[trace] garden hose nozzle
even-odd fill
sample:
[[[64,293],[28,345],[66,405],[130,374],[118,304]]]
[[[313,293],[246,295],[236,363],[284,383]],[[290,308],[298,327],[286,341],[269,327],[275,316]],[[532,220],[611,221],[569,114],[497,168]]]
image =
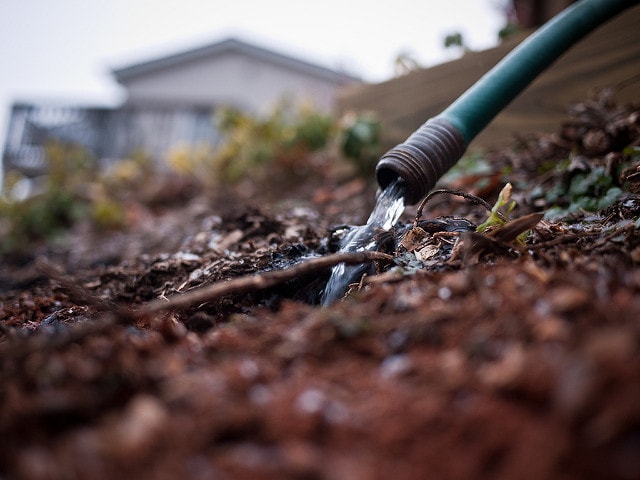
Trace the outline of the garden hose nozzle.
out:
[[[393,181],[399,177],[405,182],[405,204],[414,204],[421,200],[434,187],[436,183],[459,159],[463,154],[466,148],[466,144],[462,135],[452,124],[441,118],[436,117],[429,120],[416,131],[403,143],[397,146],[385,154],[379,161],[376,168],[376,176],[379,186],[384,190]]]
[[[442,113],[426,122],[403,143],[398,145],[382,156],[376,167],[376,178],[382,190],[399,177],[406,183],[405,204],[414,204],[421,200],[435,185],[439,178],[458,161],[473,138],[504,108],[542,72],[575,43],[602,24],[627,8],[637,4],[640,0],[579,0],[544,25],[520,44],[446,109]]]

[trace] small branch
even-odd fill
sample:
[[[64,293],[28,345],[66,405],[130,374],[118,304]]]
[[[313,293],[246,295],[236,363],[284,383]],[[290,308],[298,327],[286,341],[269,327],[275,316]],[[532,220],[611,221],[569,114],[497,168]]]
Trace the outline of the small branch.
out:
[[[636,230],[635,224],[632,223],[621,228],[617,228],[603,238],[597,241],[590,245],[583,248],[583,252],[590,252],[605,245],[607,243],[616,237],[622,234]]]
[[[286,269],[239,277],[205,286],[182,294],[174,295],[165,299],[152,300],[134,313],[139,317],[167,310],[181,310],[197,306],[229,294],[236,294],[256,290],[263,290],[308,274],[343,263],[350,264],[358,264],[376,261],[393,262],[394,256],[378,252],[365,251],[361,252],[338,253],[305,261]]]
[[[440,189],[431,191],[421,202],[417,210],[414,222],[415,227],[422,216],[424,208],[430,199],[439,194],[449,194],[459,196],[464,198],[475,204],[483,206],[490,212],[493,207],[483,199],[475,195],[463,191],[450,189]],[[504,216],[498,211],[498,215],[505,221]]]
[[[567,243],[573,241],[578,241],[585,238],[597,237],[603,233],[599,229],[598,231],[575,233],[564,233],[549,240],[540,243],[530,244],[519,248],[523,251],[536,250],[543,250],[556,245]],[[612,234],[614,238],[616,236],[621,232],[617,231]]]
[[[100,311],[113,313],[119,318],[121,323],[128,323],[157,312],[190,308],[230,294],[236,294],[253,290],[263,290],[308,274],[343,263],[352,264],[357,264],[375,261],[393,262],[393,256],[379,252],[371,251],[337,253],[305,261],[286,269],[273,271],[238,277],[221,281],[183,293],[168,297],[155,299],[136,310],[104,300],[92,294],[73,281],[68,279],[60,269],[45,259],[39,259],[38,268],[68,291],[72,298],[78,303],[91,306]]]

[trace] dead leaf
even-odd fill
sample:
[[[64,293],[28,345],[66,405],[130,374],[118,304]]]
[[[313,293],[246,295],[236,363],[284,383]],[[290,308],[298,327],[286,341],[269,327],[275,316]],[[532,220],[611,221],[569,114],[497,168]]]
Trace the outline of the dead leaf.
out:
[[[533,213],[516,219],[512,220],[505,224],[492,230],[488,234],[489,236],[501,242],[508,243],[516,239],[521,234],[533,228],[544,217],[544,213]]]
[[[409,253],[416,249],[422,246],[423,243],[428,234],[425,230],[419,227],[415,226],[407,231],[400,242],[399,246],[404,247]]]

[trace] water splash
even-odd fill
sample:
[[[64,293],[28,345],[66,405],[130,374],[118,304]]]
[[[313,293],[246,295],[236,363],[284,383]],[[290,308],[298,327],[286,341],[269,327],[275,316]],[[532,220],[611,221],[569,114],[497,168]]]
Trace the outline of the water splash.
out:
[[[340,252],[374,251],[377,245],[375,236],[381,231],[387,231],[393,227],[403,212],[405,207],[404,201],[405,183],[398,178],[379,194],[374,207],[365,225],[352,227],[345,236],[341,243]],[[330,278],[323,292],[321,302],[323,306],[329,305],[343,296],[350,284],[359,281],[362,276],[369,268],[368,264],[356,265],[339,264],[333,268]]]

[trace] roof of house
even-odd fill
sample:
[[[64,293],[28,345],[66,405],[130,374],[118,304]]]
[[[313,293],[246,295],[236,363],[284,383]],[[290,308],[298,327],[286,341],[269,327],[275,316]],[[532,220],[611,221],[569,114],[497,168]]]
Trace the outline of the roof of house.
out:
[[[344,83],[361,82],[360,78],[322,66],[289,56],[233,38],[229,38],[221,41],[185,51],[120,68],[112,70],[117,82],[123,82],[141,75],[152,73],[168,68],[177,67],[185,63],[216,56],[225,53],[234,52],[265,61],[327,80],[338,83]]]

